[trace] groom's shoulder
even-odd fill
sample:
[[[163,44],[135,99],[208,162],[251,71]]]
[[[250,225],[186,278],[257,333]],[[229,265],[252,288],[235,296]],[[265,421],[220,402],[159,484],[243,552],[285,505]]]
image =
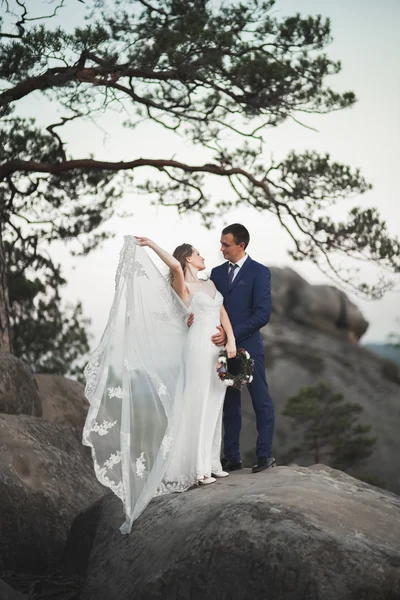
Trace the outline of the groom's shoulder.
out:
[[[213,274],[218,273],[223,270],[227,263],[225,262],[217,266],[212,268],[211,273]]]
[[[258,273],[267,274],[270,276],[270,269],[266,266],[258,262],[251,258],[252,266]]]

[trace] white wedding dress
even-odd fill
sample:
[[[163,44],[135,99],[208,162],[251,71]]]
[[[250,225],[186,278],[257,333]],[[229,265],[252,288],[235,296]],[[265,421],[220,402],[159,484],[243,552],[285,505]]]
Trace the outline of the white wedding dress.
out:
[[[220,454],[223,403],[225,388],[216,373],[218,349],[210,340],[220,322],[220,310],[223,299],[210,280],[188,284],[190,295],[189,305],[185,306],[152,261],[145,249],[137,245],[133,236],[126,236],[116,275],[115,295],[107,326],[100,343],[86,367],[86,393],[90,406],[83,432],[83,443],[91,447],[95,471],[100,482],[108,487],[122,500],[126,519],[120,530],[128,534],[133,523],[154,496],[175,491],[184,491],[212,472],[221,471]],[[194,313],[194,324],[188,329],[186,320],[190,311]]]
[[[220,460],[220,447],[221,435],[214,437],[216,429],[219,433],[222,428],[222,412],[225,390],[216,373],[216,367],[218,360],[218,349],[211,341],[211,335],[216,332],[216,326],[220,324],[220,313],[223,297],[215,288],[214,284],[209,280],[196,283],[188,284],[190,295],[189,310],[194,313],[195,319],[187,335],[183,351],[183,358],[175,397],[173,421],[180,423],[171,450],[170,462],[161,489],[183,491],[205,476],[211,476],[211,472],[222,471]]]

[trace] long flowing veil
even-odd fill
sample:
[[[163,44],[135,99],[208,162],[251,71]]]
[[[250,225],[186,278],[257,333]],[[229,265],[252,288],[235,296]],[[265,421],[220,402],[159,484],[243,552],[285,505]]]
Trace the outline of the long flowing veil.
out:
[[[98,347],[93,354],[85,370],[86,384],[85,392],[90,406],[83,432],[83,444],[91,447],[96,476],[100,482],[111,489],[123,502],[126,520],[120,532],[129,533],[133,520],[137,518],[157,491],[168,464],[168,456],[173,436],[172,410],[184,343],[188,332],[186,322],[188,311],[144,249],[137,244],[133,236],[125,236],[115,280],[115,294],[107,325]]]

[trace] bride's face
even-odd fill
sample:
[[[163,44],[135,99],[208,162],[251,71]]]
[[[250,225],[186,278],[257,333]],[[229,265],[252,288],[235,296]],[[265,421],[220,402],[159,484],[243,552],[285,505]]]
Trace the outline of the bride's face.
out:
[[[205,260],[195,248],[194,248],[191,256],[186,259],[189,264],[200,271],[205,269]]]

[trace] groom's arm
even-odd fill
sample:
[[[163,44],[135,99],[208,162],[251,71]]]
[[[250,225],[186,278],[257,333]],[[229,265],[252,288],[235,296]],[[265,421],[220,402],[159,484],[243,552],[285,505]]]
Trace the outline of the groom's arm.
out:
[[[226,332],[225,331],[221,323],[221,325],[217,327],[218,331],[219,332],[215,334],[211,337],[211,341],[217,346],[220,347],[224,346],[227,340]],[[215,268],[213,268],[210,274],[210,278],[216,287],[215,276]]]
[[[233,330],[236,340],[239,341],[249,337],[269,322],[271,313],[271,293],[270,272],[267,267],[262,267],[256,275],[253,288],[253,315],[245,321],[233,326]]]

